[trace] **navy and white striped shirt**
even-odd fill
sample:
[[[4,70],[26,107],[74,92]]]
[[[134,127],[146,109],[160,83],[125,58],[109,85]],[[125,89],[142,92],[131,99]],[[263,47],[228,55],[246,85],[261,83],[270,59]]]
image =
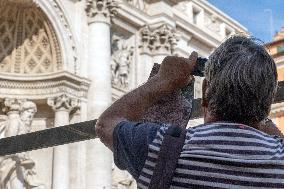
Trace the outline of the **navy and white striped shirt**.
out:
[[[268,135],[251,127],[244,125],[232,123],[213,123],[202,125],[188,129],[185,141],[172,182],[171,188],[225,188],[232,189],[236,188],[240,189],[245,188],[284,188],[284,144],[283,139],[273,136]],[[154,168],[157,162],[158,153],[166,130],[169,125],[159,125],[151,123],[144,123],[122,122],[116,128],[114,134],[114,152],[115,162],[119,168],[128,170],[138,182],[138,188],[148,188]]]

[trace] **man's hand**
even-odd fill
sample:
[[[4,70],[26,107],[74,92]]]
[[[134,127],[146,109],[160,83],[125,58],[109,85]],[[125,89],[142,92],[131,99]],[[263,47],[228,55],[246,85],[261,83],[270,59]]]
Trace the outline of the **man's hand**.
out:
[[[158,73],[157,76],[160,80],[168,86],[171,91],[181,88],[185,86],[189,83],[191,78],[191,74],[195,66],[197,59],[198,55],[196,52],[192,52],[189,58],[189,59],[173,56],[167,56],[163,61],[161,65]]]

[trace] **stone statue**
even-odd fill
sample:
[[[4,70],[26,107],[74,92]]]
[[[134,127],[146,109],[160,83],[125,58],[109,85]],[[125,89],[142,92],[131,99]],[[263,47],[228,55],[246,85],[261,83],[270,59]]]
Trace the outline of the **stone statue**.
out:
[[[112,84],[115,86],[122,88],[128,88],[129,82],[130,64],[132,63],[132,59],[134,50],[134,47],[129,44],[127,40],[124,40],[119,37],[115,36],[114,36],[112,41],[113,47],[113,52],[111,65],[112,79]]]
[[[45,189],[45,186],[41,184],[37,181],[37,175],[35,169],[35,163],[29,156],[28,152],[21,153],[10,155],[0,157],[0,189]],[[31,131],[31,124],[34,116],[37,111],[35,103],[28,101],[23,101],[13,100],[9,99],[11,103],[7,102],[10,107],[6,117],[1,115],[0,120],[0,138],[13,136],[27,133]]]
[[[112,174],[113,178],[112,189],[133,189],[137,188],[137,185],[134,179],[127,171],[119,170],[113,163],[112,168]]]

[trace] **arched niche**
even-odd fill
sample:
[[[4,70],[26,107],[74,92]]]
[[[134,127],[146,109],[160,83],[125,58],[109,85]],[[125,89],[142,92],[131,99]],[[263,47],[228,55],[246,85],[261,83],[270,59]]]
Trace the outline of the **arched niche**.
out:
[[[3,98],[14,98],[36,100],[45,100],[50,97],[54,97],[62,94],[66,94],[74,98],[83,99],[87,99],[87,91],[90,84],[89,80],[78,75],[76,58],[77,58],[75,41],[61,5],[58,0],[0,0],[0,95],[0,100]]]
[[[35,4],[29,1],[8,1],[0,6],[0,73],[7,73],[32,76],[33,75],[57,72],[63,69],[61,52],[59,43],[53,27],[49,20],[42,10]]]

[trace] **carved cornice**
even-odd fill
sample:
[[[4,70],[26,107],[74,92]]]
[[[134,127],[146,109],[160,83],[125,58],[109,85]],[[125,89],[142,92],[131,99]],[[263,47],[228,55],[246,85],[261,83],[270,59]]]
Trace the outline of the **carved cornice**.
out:
[[[56,97],[50,98],[47,99],[47,103],[50,107],[51,106],[54,111],[58,111],[62,110],[70,112],[71,111],[75,108],[76,108],[80,106],[80,100],[75,98],[72,98],[65,94],[63,94],[61,95]]]
[[[141,45],[139,46],[142,52],[150,52],[154,54],[157,53],[169,54],[173,54],[175,50],[175,48],[179,39],[179,37],[174,29],[171,29],[168,25],[164,24],[159,27],[151,30],[149,26],[146,26],[141,29],[140,33],[141,41]]]
[[[111,18],[115,16],[117,14],[118,4],[116,1],[117,0],[87,0],[86,7],[86,12],[89,19],[89,23],[98,22],[104,22],[110,24]]]
[[[32,78],[27,78],[23,76],[19,76],[9,75],[11,76],[5,75],[1,76],[0,81],[0,90],[1,98],[12,98],[17,97],[17,98],[40,99],[45,99],[51,97],[58,96],[62,94],[67,94],[75,98],[87,98],[87,94],[90,83],[91,82],[87,79],[71,74],[67,72],[60,72],[58,73],[48,74],[39,76]]]

